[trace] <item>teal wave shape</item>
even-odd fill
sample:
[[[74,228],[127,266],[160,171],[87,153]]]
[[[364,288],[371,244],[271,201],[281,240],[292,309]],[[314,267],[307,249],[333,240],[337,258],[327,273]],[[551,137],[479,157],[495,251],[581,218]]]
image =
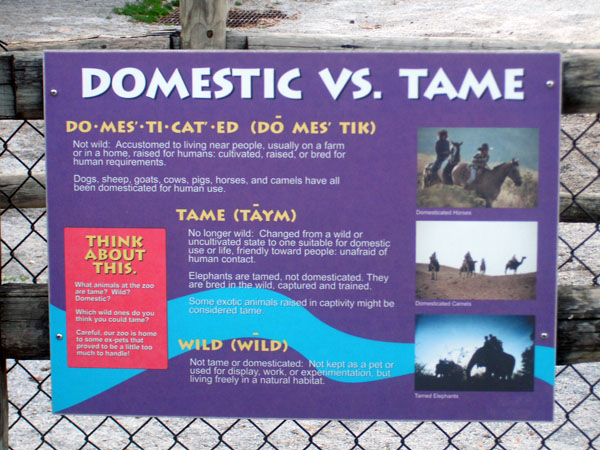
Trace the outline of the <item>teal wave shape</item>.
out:
[[[552,386],[554,386],[555,380],[555,369],[556,363],[555,359],[556,351],[554,348],[541,346],[535,346],[534,353],[534,377],[538,378]]]
[[[336,329],[322,322],[301,306],[283,306],[294,303],[290,298],[273,291],[251,288],[229,288],[206,291],[178,298],[168,302],[168,347],[169,359],[189,351],[182,347],[180,342],[221,340],[227,346],[233,339],[248,338],[260,338],[269,340],[286,341],[287,345],[318,366],[321,361],[323,367],[316,367],[325,376],[335,381],[349,383],[361,383],[402,376],[414,373],[414,343],[399,343],[378,341],[357,337]],[[53,409],[58,412],[91,398],[143,372],[141,369],[96,369],[67,367],[66,339],[60,340],[52,339]],[[212,299],[232,303],[251,301],[273,302],[274,306],[259,307],[263,314],[241,314],[240,305],[235,314],[190,314],[190,299],[200,303]],[[553,348],[535,346],[535,377],[553,386],[555,361]],[[66,316],[63,310],[50,306],[51,328],[54,334],[60,333],[66,336]],[[363,374],[347,372],[350,362],[355,363],[359,369],[364,365]],[[344,367],[331,367],[332,362]],[[252,360],[252,353],[246,354]]]
[[[241,338],[258,338],[281,341],[285,340],[290,348],[294,349],[310,361],[324,362],[323,367],[316,367],[322,374],[335,381],[355,383],[374,381],[414,373],[414,344],[377,341],[354,336],[336,329],[319,320],[302,306],[282,306],[286,302],[295,304],[291,299],[279,293],[265,289],[225,288],[191,295],[169,302],[168,317],[178,317],[175,328],[169,327],[169,356],[173,357],[185,352],[179,344],[179,340],[188,341],[198,339],[217,339],[223,341]],[[193,297],[194,301],[221,300],[226,306],[213,305],[219,307],[226,308],[227,303],[237,305],[237,314],[221,314],[217,316],[210,314],[190,314],[190,301]],[[247,302],[256,300],[269,301],[277,306],[249,306],[261,309],[262,314],[240,314],[241,310]],[[357,368],[365,368],[363,375],[341,373],[334,369],[332,362],[338,363],[343,373],[348,367],[350,362],[354,362]],[[245,353],[250,357],[253,352]],[[329,367],[325,362],[330,361]]]
[[[66,315],[65,311],[50,304],[50,321],[51,337],[61,333],[65,338],[61,340],[51,338],[52,386],[53,412],[56,413],[75,405],[109,389],[144,371],[140,369],[108,369],[86,368],[73,368],[67,366],[67,348]]]
[[[414,344],[384,342],[357,337],[336,329],[322,322],[302,306],[282,306],[295,303],[289,297],[273,291],[253,288],[228,288],[206,291],[178,298],[168,302],[168,334],[169,358],[173,358],[188,351],[180,345],[180,340],[185,341],[200,339],[227,341],[242,338],[260,338],[270,340],[286,341],[288,347],[295,350],[307,359],[323,366],[316,369],[334,381],[353,383],[369,382],[414,373]],[[52,342],[54,411],[60,411],[86,400],[142,372],[138,369],[92,369],[67,367],[66,339]],[[274,306],[261,307],[262,314],[242,314],[238,306],[237,314],[193,314],[189,312],[191,298],[202,301],[211,299],[229,303],[252,301],[272,302]],[[51,306],[51,326],[54,334],[61,333],[66,336],[66,312]],[[354,362],[363,373],[350,372],[350,362]],[[254,356],[250,353],[246,353],[250,359]],[[338,363],[335,368],[332,363]]]

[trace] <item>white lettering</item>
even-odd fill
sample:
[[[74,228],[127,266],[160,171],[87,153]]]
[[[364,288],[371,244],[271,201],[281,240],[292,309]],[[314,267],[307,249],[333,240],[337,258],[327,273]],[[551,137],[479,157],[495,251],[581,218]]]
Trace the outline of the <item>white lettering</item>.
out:
[[[439,95],[445,95],[451,100],[457,97],[457,93],[455,88],[452,83],[447,76],[443,68],[439,68],[433,79],[430,83],[424,94],[425,97],[431,100],[434,96]]]
[[[101,69],[91,68],[82,68],[82,98],[92,98],[103,94],[110,88],[111,78],[109,73]],[[94,89],[94,78],[98,79],[98,84]]]
[[[372,87],[371,83],[364,79],[370,76],[370,68],[364,68],[355,72],[352,76],[352,82],[360,89],[353,92],[353,98],[358,99],[365,98],[371,93]]]
[[[523,79],[517,79],[517,77],[524,77],[524,68],[515,68],[513,69],[505,69],[505,88],[504,95],[507,100],[524,100],[524,92],[516,90],[523,88]]]
[[[408,99],[419,99],[419,78],[426,77],[428,76],[428,69],[399,69],[399,77],[408,77]]]
[[[192,68],[192,98],[211,99],[211,91],[205,91],[204,88],[210,88],[210,81],[203,78],[205,76],[210,75],[211,71],[210,68]]]
[[[481,98],[485,91],[489,90],[492,99],[496,100],[502,97],[502,94],[497,84],[491,69],[488,69],[481,82],[479,82],[469,67],[469,69],[466,74],[458,94],[458,98],[465,100],[467,100],[470,91],[473,91],[477,98]]]
[[[252,99],[252,78],[260,76],[261,71],[257,68],[251,69],[236,69],[238,68],[232,70],[232,76],[240,77],[241,83],[241,98],[246,99]]]
[[[348,82],[352,78],[352,73],[349,69],[343,68],[339,75],[337,80],[335,82],[328,67],[320,71],[319,74],[325,85],[330,94],[334,100],[338,99]]]
[[[299,67],[285,72],[279,80],[277,86],[279,92],[285,97],[291,99],[298,100],[302,100],[302,90],[297,90],[291,89],[290,84],[292,81],[301,77],[301,73]]]
[[[214,93],[216,99],[219,99],[227,97],[233,92],[234,88],[233,84],[229,81],[226,77],[231,75],[231,69],[227,68],[224,68],[217,71],[214,76],[213,81],[222,89]]]
[[[176,88],[180,98],[182,99],[186,98],[190,95],[178,69],[175,69],[168,82],[166,80],[158,68],[156,68],[145,96],[155,99],[159,88],[165,97],[169,97],[172,91]]]
[[[452,81],[445,72],[443,68],[439,68],[433,77],[427,84],[424,93],[421,88],[421,79],[429,76],[428,69],[422,68],[410,69],[400,68],[398,77],[407,78],[408,83],[407,92],[407,99],[418,100],[421,95],[430,100],[439,95],[444,95],[450,100],[456,99],[467,100],[471,92],[480,100],[487,91],[493,100],[497,100],[503,97],[507,100],[523,100],[525,95],[523,90],[524,86],[523,78],[524,68],[512,68],[504,70],[504,91],[503,93],[492,70],[488,69],[479,81],[470,67],[467,69],[464,76],[460,82],[460,88],[458,92],[454,86],[458,86],[457,80]]]
[[[146,86],[146,80],[142,71],[136,68],[130,67],[126,68],[122,68],[115,73],[112,80],[112,88],[115,94],[123,98],[130,99],[139,97],[143,92]],[[125,80],[128,76],[132,77],[134,82],[133,86],[130,90],[126,90],[124,84]]]

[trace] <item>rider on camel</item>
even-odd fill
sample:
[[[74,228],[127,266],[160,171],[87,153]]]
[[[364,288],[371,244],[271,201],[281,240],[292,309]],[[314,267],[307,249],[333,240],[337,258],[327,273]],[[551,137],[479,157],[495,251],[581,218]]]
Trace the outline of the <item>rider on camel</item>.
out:
[[[450,143],[448,140],[448,131],[444,129],[438,131],[438,139],[435,144],[436,158],[431,168],[433,174],[437,174],[437,172],[441,166],[443,162],[447,159],[451,152],[450,147]]]
[[[473,259],[470,253],[470,251],[469,251],[465,254],[464,258],[469,264],[473,263]]]
[[[471,166],[470,165],[471,171],[470,176],[467,182],[467,186],[473,183],[485,170],[489,170],[487,164],[489,160],[489,151],[493,149],[486,144],[488,143],[484,143],[478,148],[478,152],[474,155]]]

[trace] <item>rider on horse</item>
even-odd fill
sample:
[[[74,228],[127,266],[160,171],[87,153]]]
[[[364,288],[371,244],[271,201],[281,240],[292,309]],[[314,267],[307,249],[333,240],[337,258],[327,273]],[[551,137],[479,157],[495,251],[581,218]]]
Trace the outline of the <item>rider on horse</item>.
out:
[[[485,170],[489,170],[487,164],[489,160],[489,151],[493,149],[486,144],[488,143],[483,143],[478,149],[478,153],[475,154],[473,158],[472,163],[470,166],[471,172],[469,179],[467,181],[467,186],[473,183]]]
[[[450,143],[448,140],[448,131],[444,129],[438,131],[438,139],[435,144],[436,158],[431,168],[432,174],[436,175],[443,162],[447,159],[451,152],[450,149]]]

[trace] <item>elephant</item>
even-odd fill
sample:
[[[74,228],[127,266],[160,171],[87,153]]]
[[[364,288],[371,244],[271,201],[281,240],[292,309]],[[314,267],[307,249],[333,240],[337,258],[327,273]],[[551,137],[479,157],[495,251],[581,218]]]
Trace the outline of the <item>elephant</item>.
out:
[[[451,360],[441,359],[436,366],[436,377],[447,378],[459,379],[463,379],[464,373],[463,367]]]
[[[503,351],[501,342],[493,336],[488,340],[486,336],[486,342],[483,347],[478,348],[471,357],[466,369],[466,374],[467,378],[471,378],[471,372],[474,366],[482,367],[486,368],[485,376],[489,378],[494,377],[500,380],[511,380],[515,365],[515,357]]]

